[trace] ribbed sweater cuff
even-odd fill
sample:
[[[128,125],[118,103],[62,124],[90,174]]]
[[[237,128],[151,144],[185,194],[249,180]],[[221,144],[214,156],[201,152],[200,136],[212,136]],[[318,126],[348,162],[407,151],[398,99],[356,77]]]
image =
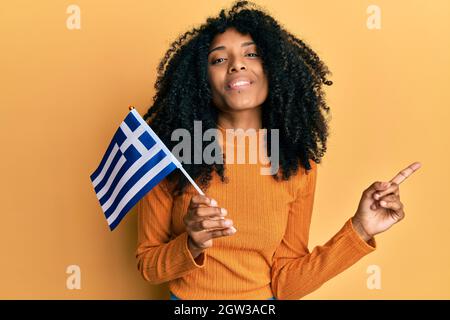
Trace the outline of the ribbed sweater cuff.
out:
[[[375,250],[377,246],[376,242],[374,237],[373,237],[367,242],[363,239],[362,238],[354,228],[353,225],[351,217],[345,224],[344,227],[346,235],[350,238],[351,242],[358,251],[363,255],[367,254]]]
[[[188,247],[188,232],[184,232],[174,239],[176,248],[173,252],[181,252],[182,254],[178,256],[182,259],[179,261],[181,269],[189,270],[198,268],[202,268],[206,265],[207,256],[204,250],[198,257],[194,259]]]

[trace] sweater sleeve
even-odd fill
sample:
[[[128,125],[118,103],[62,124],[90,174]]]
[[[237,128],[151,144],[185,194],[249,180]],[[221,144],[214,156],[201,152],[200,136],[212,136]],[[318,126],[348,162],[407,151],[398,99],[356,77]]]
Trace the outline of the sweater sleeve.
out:
[[[297,192],[295,199],[291,204],[286,231],[281,243],[274,254],[271,272],[271,284],[274,295],[279,299],[299,299],[315,290],[328,280],[345,270],[367,254],[375,250],[376,244],[373,238],[366,243],[354,229],[350,218],[348,219],[342,228],[327,242],[321,246],[317,246],[310,252],[308,248],[309,227],[311,222],[317,174],[317,164],[311,161],[312,168],[305,176]]]
[[[138,217],[138,244],[136,252],[137,264],[138,268],[144,279],[153,284],[158,284],[172,280],[180,277],[199,268],[203,268],[206,262],[206,256],[204,252],[194,259],[188,248],[188,233],[184,232],[175,237],[171,234],[171,219],[173,198],[169,191],[165,185],[165,178],[140,200],[137,205]]]

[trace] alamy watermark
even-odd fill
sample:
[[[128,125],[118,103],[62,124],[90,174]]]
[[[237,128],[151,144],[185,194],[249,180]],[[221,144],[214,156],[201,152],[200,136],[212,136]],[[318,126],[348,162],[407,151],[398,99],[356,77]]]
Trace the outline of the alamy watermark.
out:
[[[380,290],[381,288],[381,270],[380,266],[376,265],[369,265],[366,271],[369,275],[366,282],[367,288],[370,290],[376,290],[374,289]]]
[[[81,288],[81,268],[77,265],[68,265],[66,269],[66,273],[70,275],[66,278],[66,288],[70,290],[74,290],[75,289],[80,290]]]
[[[81,10],[79,6],[75,4],[70,4],[66,9],[66,13],[71,15],[69,15],[66,20],[66,25],[67,29],[72,30],[77,30],[81,29]]]
[[[372,4],[367,7],[366,12],[366,13],[370,15],[367,17],[366,23],[366,27],[370,30],[380,30],[381,28],[381,8],[377,5]]]
[[[193,138],[187,129],[179,128],[173,131],[171,137],[171,141],[180,141],[171,150],[173,155],[181,162],[185,164],[224,164],[223,158],[221,155],[221,145],[225,154],[225,164],[231,164],[235,163],[240,164],[249,163],[253,164],[260,163],[262,166],[260,170],[261,175],[272,175],[277,173],[279,168],[279,129],[255,129],[251,128],[247,129],[225,129],[225,138],[220,129],[215,128],[207,129],[204,133],[202,130],[202,121],[194,121],[194,127]],[[267,135],[270,134],[270,157],[267,146]],[[202,146],[204,141],[212,141],[204,149]],[[263,167],[269,165],[270,163],[270,167]]]

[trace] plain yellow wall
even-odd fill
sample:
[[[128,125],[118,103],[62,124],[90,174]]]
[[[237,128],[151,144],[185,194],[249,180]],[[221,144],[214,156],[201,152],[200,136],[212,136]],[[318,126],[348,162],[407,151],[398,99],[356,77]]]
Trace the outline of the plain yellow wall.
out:
[[[114,232],[110,232],[88,177],[97,166],[115,130],[132,103],[142,115],[152,101],[157,63],[176,36],[230,5],[230,1],[208,0],[178,1],[5,1],[0,7],[0,131],[1,161],[0,298],[164,299],[168,297],[167,285],[153,286],[146,283],[137,272],[134,254],[136,243],[136,211],[131,211]],[[311,230],[311,247],[326,242],[355,211],[362,191],[376,180],[387,180],[412,161],[421,161],[423,167],[401,186],[401,199],[405,206],[406,219],[385,233],[377,236],[378,249],[307,297],[337,299],[450,298],[449,200],[450,162],[449,88],[450,56],[450,2],[446,0],[362,1],[278,1],[256,1],[262,5],[289,30],[310,44],[331,69],[334,86],[326,87],[328,102],[332,109],[331,133],[328,151],[319,169],[317,193]],[[69,30],[66,26],[67,8],[72,3],[81,8],[81,30]],[[381,30],[369,30],[365,24],[369,15],[366,11],[371,3],[381,7]],[[81,290],[68,290],[66,269],[70,264],[81,267]],[[381,289],[369,290],[366,284],[370,264],[381,267]]]

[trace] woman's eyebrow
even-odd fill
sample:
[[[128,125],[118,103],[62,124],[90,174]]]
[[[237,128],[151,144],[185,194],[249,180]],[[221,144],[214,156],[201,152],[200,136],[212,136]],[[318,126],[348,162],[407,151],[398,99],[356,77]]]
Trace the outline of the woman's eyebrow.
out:
[[[220,46],[216,47],[212,49],[208,52],[208,55],[214,51],[218,50],[222,50],[225,49],[225,46]],[[251,45],[256,45],[254,41],[247,41],[249,42],[245,42],[241,44],[241,47],[243,47]]]

